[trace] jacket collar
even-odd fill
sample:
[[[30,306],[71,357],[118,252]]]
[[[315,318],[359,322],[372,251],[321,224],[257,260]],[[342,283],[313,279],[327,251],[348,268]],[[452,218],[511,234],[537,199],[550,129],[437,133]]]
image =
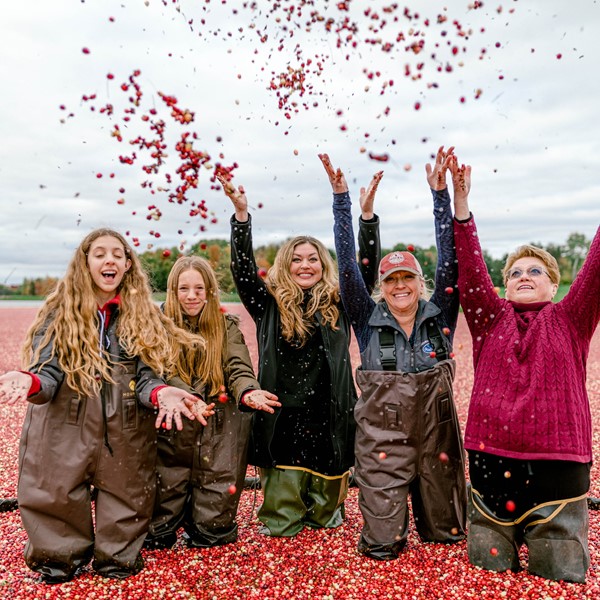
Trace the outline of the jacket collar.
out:
[[[117,307],[118,308],[120,306],[121,300],[119,294],[107,302],[101,307],[98,307],[98,312],[101,316],[103,323],[103,329],[107,329],[111,319],[111,317]]]
[[[389,310],[385,301],[381,300],[376,306],[369,320],[369,326],[376,327],[387,326],[400,330],[400,327],[390,310]],[[420,299],[415,320],[415,329],[419,328],[426,319],[436,316],[442,312],[436,305],[423,299]]]

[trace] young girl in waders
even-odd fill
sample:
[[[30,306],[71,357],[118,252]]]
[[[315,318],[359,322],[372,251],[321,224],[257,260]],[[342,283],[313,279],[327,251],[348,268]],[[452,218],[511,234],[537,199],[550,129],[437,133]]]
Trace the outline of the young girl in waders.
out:
[[[181,415],[204,424],[212,409],[195,396],[166,384],[158,377],[170,375],[166,365],[175,364],[181,346],[202,350],[203,339],[178,328],[154,304],[146,276],[135,254],[121,235],[107,228],[90,232],[77,249],[62,280],[46,300],[29,331],[23,351],[24,372],[9,372],[0,377],[0,400],[12,403],[25,400],[29,402],[20,441],[18,499],[23,524],[29,538],[24,551],[27,565],[49,584],[68,581],[93,558],[92,568],[103,577],[124,578],[139,572],[144,566],[140,551],[150,523],[155,493],[156,426],[182,428]],[[97,492],[93,527],[91,487]]]
[[[178,259],[169,274],[164,312],[177,325],[202,336],[206,342],[206,349],[202,352],[183,347],[176,364],[177,375],[169,383],[216,404],[214,413],[206,427],[194,422],[186,423],[182,431],[162,429],[158,433],[157,492],[155,509],[145,545],[150,548],[169,548],[176,542],[178,528],[184,527],[186,544],[191,547],[208,547],[235,542],[238,534],[236,515],[247,466],[247,451],[252,415],[251,408],[271,413],[280,405],[275,395],[261,389],[254,375],[249,352],[235,316],[223,314],[216,275],[209,262],[201,257],[191,256]]]

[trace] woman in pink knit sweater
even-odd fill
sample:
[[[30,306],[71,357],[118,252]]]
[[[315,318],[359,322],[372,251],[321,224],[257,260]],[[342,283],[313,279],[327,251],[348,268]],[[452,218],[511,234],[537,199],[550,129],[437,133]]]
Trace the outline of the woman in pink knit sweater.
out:
[[[563,300],[553,304],[560,278],[557,262],[548,252],[534,246],[522,246],[508,256],[504,269],[505,299],[498,296],[484,262],[475,224],[468,205],[471,169],[454,161],[450,166],[460,188],[455,194],[455,240],[458,263],[460,299],[473,340],[474,381],[465,436],[472,489],[469,508],[468,553],[472,564],[495,571],[519,570],[519,548],[524,543],[529,549],[529,572],[549,579],[584,583],[589,564],[587,492],[589,488],[592,456],[591,417],[586,385],[586,365],[590,342],[600,318],[600,229],[596,234],[583,267]]]

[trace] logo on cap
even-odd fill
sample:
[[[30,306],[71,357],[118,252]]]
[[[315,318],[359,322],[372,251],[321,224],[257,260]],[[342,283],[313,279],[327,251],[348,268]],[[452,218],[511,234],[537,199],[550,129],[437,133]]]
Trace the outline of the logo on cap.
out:
[[[395,265],[401,263],[405,261],[404,255],[403,254],[399,252],[395,252],[390,256],[388,258],[388,262]]]

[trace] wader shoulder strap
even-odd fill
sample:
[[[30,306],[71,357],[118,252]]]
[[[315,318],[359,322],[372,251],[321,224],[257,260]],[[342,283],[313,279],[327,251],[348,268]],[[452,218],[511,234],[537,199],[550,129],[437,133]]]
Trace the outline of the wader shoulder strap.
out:
[[[381,366],[383,370],[396,371],[396,360],[395,333],[394,329],[387,327],[381,327],[379,330],[379,339]],[[449,356],[446,348],[444,345],[442,335],[434,320],[426,320],[427,336],[436,354],[436,360],[439,361],[447,360]]]
[[[379,340],[381,364],[383,370],[396,371],[396,358],[395,337],[395,333],[393,329],[386,327],[379,328]]]
[[[442,335],[434,320],[428,319],[426,322],[427,332],[428,338],[436,354],[436,359],[440,361],[448,359],[448,353],[444,345]]]

